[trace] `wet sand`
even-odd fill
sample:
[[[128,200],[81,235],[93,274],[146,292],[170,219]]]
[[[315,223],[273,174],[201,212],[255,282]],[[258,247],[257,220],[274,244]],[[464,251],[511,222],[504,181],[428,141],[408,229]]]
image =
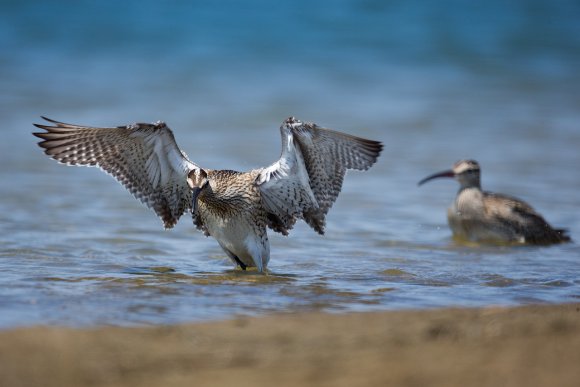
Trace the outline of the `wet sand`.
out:
[[[76,329],[53,327],[37,327],[0,331],[0,386],[8,386],[258,386],[532,386],[578,386],[580,382],[580,304],[569,304],[510,308],[450,309],[347,314],[341,315],[310,313],[237,319],[223,322],[140,328],[107,327],[91,329]]]

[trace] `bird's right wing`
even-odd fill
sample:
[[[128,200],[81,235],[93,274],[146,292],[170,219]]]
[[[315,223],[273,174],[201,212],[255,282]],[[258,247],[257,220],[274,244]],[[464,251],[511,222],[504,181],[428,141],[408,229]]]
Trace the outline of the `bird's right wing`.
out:
[[[375,163],[382,149],[380,142],[365,139],[321,127],[313,123],[304,123],[290,116],[281,126],[282,152],[279,160],[261,171],[256,180],[262,194],[264,205],[268,213],[269,226],[276,231],[286,234],[298,219],[303,219],[318,233],[323,234],[326,214],[336,200],[341,190],[344,177],[348,169],[367,170]]]
[[[48,156],[66,165],[97,166],[113,176],[138,199],[156,212],[163,221],[165,228],[172,228],[184,212],[191,208],[191,190],[186,182],[189,172],[198,168],[177,146],[173,133],[162,121],[152,124],[140,123],[124,126],[103,128],[82,126],[63,123],[42,117],[53,125],[33,124],[47,132],[32,133],[43,140],[39,144]]]

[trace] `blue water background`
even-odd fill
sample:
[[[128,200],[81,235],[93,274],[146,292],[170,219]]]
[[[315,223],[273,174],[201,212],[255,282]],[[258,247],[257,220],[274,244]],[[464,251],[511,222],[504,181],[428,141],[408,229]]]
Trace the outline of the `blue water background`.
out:
[[[567,228],[577,242],[580,238],[580,4],[576,1],[289,1],[3,1],[0,6],[0,268],[0,328],[34,324],[95,325],[157,324],[228,318],[238,315],[317,310],[337,312],[454,306],[512,305],[579,301],[580,293],[580,249],[577,243],[548,247],[469,247],[453,244],[444,214],[458,187],[451,181],[436,181],[418,189],[416,182],[426,175],[446,168],[460,158],[474,158],[482,164],[484,188],[515,195],[533,204],[552,224]],[[278,126],[287,115],[384,142],[385,149],[377,165],[367,172],[348,174],[341,196],[328,216],[327,236],[320,237],[301,224],[286,238],[272,234],[271,276],[237,273],[214,241],[195,232],[187,215],[173,231],[163,231],[160,222],[110,178],[96,169],[66,168],[44,157],[31,134],[40,115],[75,123],[108,126],[163,119],[173,128],[179,145],[202,167],[245,170],[270,164],[280,155]]]

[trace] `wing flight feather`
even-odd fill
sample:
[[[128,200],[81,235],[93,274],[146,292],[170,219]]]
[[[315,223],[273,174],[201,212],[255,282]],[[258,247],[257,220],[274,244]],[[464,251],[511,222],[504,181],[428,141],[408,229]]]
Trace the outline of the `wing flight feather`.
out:
[[[313,123],[304,123],[290,116],[281,126],[282,144],[282,151],[280,159],[260,172],[255,183],[260,187],[265,208],[268,212],[271,228],[286,235],[298,219],[304,219],[317,233],[324,234],[325,216],[336,200],[341,190],[344,177],[347,169],[367,170],[375,163],[382,149],[382,144],[376,141],[368,140],[321,127]]]
[[[165,228],[172,228],[184,212],[191,209],[191,191],[187,184],[187,176],[190,171],[198,168],[178,146],[171,130],[162,121],[154,124],[140,123],[124,126],[101,128],[68,124],[42,117],[53,125],[34,124],[39,128],[47,131],[33,134],[43,140],[39,144],[51,158],[68,165],[89,166],[97,166],[113,176],[138,199],[154,211],[163,221]]]

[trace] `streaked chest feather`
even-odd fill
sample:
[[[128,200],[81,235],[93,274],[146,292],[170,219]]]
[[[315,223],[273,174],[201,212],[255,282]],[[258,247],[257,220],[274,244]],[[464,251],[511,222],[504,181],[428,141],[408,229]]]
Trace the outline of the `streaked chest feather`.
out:
[[[234,229],[238,227],[247,227],[254,224],[258,225],[264,222],[261,218],[265,218],[265,214],[261,207],[261,198],[259,190],[254,183],[255,177],[255,173],[251,172],[246,173],[242,173],[231,171],[217,171],[209,174],[209,183],[207,187],[203,189],[198,197],[198,212],[206,226],[210,228],[230,229]]]

